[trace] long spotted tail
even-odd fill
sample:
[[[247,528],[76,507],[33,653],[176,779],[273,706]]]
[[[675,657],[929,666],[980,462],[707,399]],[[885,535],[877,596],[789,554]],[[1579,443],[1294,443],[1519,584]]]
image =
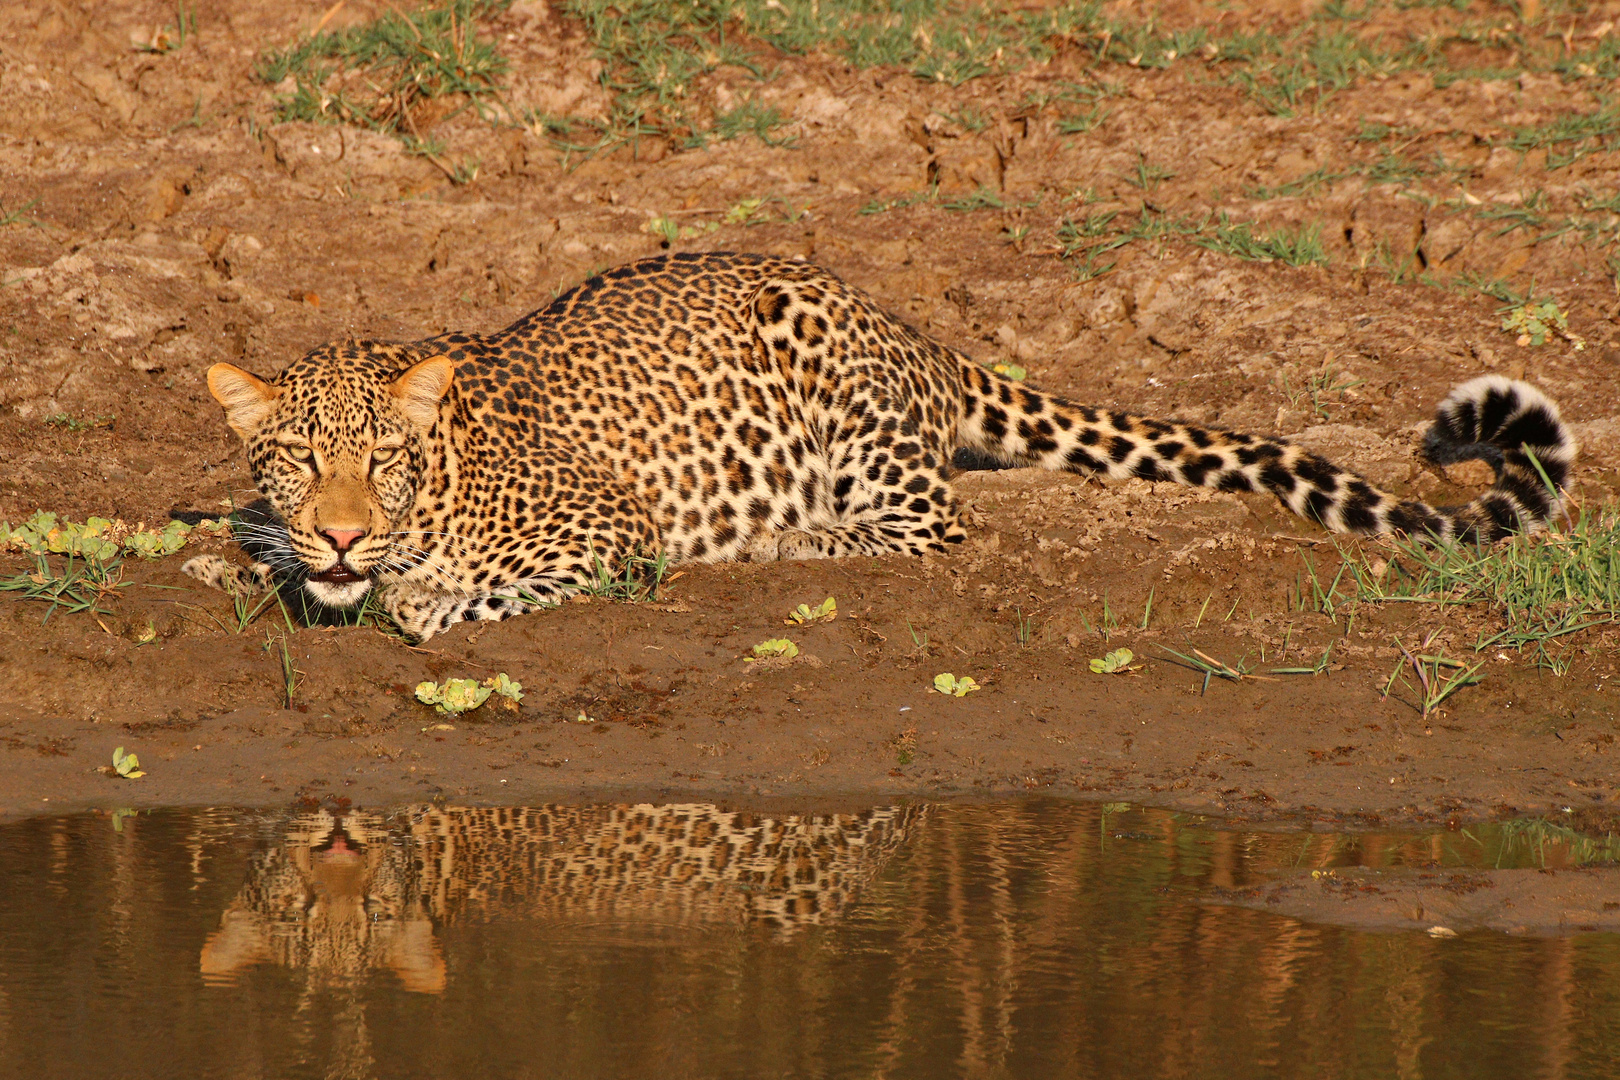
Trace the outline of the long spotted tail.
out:
[[[961,367],[965,401],[957,432],[958,444],[1004,462],[1120,479],[1134,477],[1233,491],[1270,491],[1293,512],[1339,533],[1374,534],[1398,531],[1439,541],[1485,539],[1538,530],[1563,510],[1563,492],[1577,448],[1554,403],[1531,384],[1488,375],[1457,386],[1441,404],[1425,442],[1425,454],[1439,465],[1476,458],[1489,462],[1497,473],[1493,487],[1464,506],[1439,508],[1383,493],[1358,475],[1283,440],[1101,410],[1027,388],[968,361]]]

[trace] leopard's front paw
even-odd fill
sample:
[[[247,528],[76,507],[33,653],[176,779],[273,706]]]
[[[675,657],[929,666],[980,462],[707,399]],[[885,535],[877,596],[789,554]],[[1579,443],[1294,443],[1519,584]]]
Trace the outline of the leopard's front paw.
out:
[[[181,572],[205,585],[225,592],[233,596],[250,596],[268,589],[272,583],[272,571],[269,564],[261,562],[245,567],[231,562],[220,555],[206,554],[193,557],[182,565]]]

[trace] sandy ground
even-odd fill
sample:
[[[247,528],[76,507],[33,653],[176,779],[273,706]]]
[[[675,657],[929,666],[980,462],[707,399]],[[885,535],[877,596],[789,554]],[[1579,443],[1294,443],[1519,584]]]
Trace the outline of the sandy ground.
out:
[[[166,54],[136,49],[174,14],[160,3],[12,4],[0,22],[0,220],[0,353],[0,519],[16,522],[39,510],[159,523],[173,507],[213,510],[251,496],[241,451],[202,382],[207,366],[225,359],[268,375],[316,344],[348,335],[410,340],[452,328],[494,330],[601,268],[662,250],[654,217],[705,225],[673,246],[798,254],[831,268],[928,332],[983,359],[1027,366],[1031,383],[1081,400],[1293,437],[1405,495],[1465,499],[1488,472],[1426,467],[1414,453],[1433,406],[1451,384],[1491,371],[1533,379],[1560,401],[1583,446],[1576,493],[1594,502],[1611,495],[1620,458],[1620,347],[1612,214],[1596,233],[1510,230],[1475,207],[1546,206],[1549,219],[1615,194],[1620,152],[1600,146],[1570,163],[1509,147],[1513,131],[1601,108],[1593,82],[1534,71],[1442,82],[1419,70],[1366,78],[1295,116],[1276,116],[1201,61],[1151,70],[1061,47],[1051,61],[949,87],[819,54],[779,59],[760,83],[724,68],[700,86],[716,101],[747,92],[783,112],[789,147],[740,138],[690,150],[656,138],[587,160],[563,156],[538,127],[421,117],[449,149],[436,165],[380,132],[274,120],[276,90],[253,77],[256,57],[309,31],[326,5],[199,4],[194,35]],[[1308,564],[1333,573],[1341,557],[1321,533],[1259,499],[1010,471],[965,479],[975,534],[947,557],[688,569],[655,604],[583,603],[498,625],[459,628],[416,650],[371,629],[285,629],[271,612],[235,633],[229,600],[191,586],[174,559],[125,562],[125,585],[93,619],[0,593],[0,812],[204,803],[267,804],[334,795],[369,804],[436,797],[496,801],[700,793],[723,799],[960,798],[1031,792],[1140,801],[1230,815],[1396,821],[1556,812],[1601,828],[1617,806],[1613,629],[1561,641],[1562,677],[1513,652],[1483,652],[1485,678],[1423,721],[1408,692],[1382,697],[1399,637],[1468,657],[1491,613],[1361,606],[1354,616],[1297,610],[1293,592]],[[1321,224],[1326,266],[1255,261],[1172,238],[1120,246],[1111,272],[1089,279],[1059,254],[1065,217],[1222,212],[1265,228]],[[552,114],[607,108],[582,25],[541,3],[524,2],[484,26],[511,61],[508,98]],[[412,698],[417,681],[499,673],[525,684],[520,713],[445,719]],[[1464,275],[1556,292],[1571,334],[1527,347],[1502,330],[1498,300],[1456,284]],[[1164,651],[1194,649],[1264,668],[1314,662],[1333,643],[1325,673],[1208,686]],[[1060,107],[1028,104],[1046,90],[1103,86],[1104,120],[1066,135]],[[753,643],[787,633],[803,650],[789,665],[745,664]],[[1086,661],[1123,644],[1144,663],[1133,675],[1094,675]],[[835,595],[837,621],[787,630],[787,611]],[[115,745],[138,751],[148,775],[134,782],[102,774]],[[1572,16],[1570,35],[1612,33],[1615,4]],[[1435,160],[1447,167],[1374,183],[1372,163]],[[929,692],[947,670],[984,686],[963,699]],[[1362,171],[1280,196],[1274,190],[1319,169]],[[758,199],[750,224],[722,224],[727,210]],[[348,4],[338,22],[372,18],[384,5]],[[1298,22],[1294,6],[1232,17]],[[1389,12],[1379,19],[1440,20],[1437,11]],[[299,674],[288,701],[281,641]],[[26,572],[28,559],[5,554],[0,573]]]

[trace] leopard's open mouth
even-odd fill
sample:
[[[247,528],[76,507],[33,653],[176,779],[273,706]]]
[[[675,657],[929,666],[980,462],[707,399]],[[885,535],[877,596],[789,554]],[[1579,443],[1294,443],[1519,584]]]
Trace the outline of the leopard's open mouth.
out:
[[[352,571],[341,559],[331,567],[323,572],[309,575],[308,580],[328,584],[349,584],[367,580],[367,576]]]

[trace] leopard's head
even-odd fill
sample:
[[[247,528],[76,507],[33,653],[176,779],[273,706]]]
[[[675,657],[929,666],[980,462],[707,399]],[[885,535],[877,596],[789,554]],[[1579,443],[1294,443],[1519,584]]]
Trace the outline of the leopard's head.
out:
[[[359,605],[379,571],[387,570],[396,532],[404,526],[421,490],[442,402],[454,380],[452,360],[442,355],[425,358],[408,346],[353,341],[322,346],[296,361],[271,382],[226,363],[215,364],[206,375],[210,391],[224,409],[228,423],[245,442],[254,482],[286,524],[291,550],[307,573],[306,589],[319,603],[343,608]]]

